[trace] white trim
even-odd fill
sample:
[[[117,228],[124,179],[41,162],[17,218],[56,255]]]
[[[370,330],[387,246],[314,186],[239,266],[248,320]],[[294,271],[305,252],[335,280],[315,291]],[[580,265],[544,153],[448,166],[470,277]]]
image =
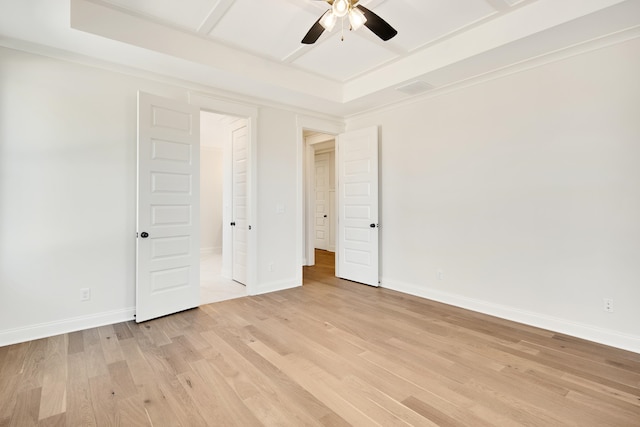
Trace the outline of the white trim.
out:
[[[14,344],[73,332],[83,330],[135,320],[135,307],[125,309],[117,310],[82,316],[51,322],[37,324],[0,332],[0,347]]]
[[[427,288],[423,286],[382,278],[381,287],[411,295],[451,305],[465,309],[540,328],[568,335],[633,352],[640,353],[640,336],[626,334],[611,330],[547,315],[475,299]]]

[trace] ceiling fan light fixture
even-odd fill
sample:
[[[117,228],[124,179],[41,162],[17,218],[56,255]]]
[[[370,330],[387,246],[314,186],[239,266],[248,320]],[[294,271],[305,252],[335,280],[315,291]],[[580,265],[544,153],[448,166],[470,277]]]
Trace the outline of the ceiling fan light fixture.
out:
[[[327,31],[331,31],[334,27],[337,21],[337,16],[333,13],[334,12],[330,9],[323,15],[319,22],[321,26],[327,30]]]
[[[336,17],[340,18],[346,16],[349,12],[351,8],[350,3],[348,0],[336,0],[333,2],[332,9],[333,13]]]
[[[356,8],[352,8],[349,13],[349,20],[352,30],[356,31],[364,25],[367,20],[363,12]]]
[[[339,18],[341,22],[342,33],[341,40],[344,40],[345,22],[344,18],[348,16],[350,26],[351,30],[357,30],[364,25],[383,41],[387,41],[396,36],[398,32],[388,23],[374,12],[359,4],[359,0],[323,0],[331,6],[329,10],[325,11],[322,15],[311,27],[301,41],[302,44],[310,45],[315,43],[325,31],[332,31]]]

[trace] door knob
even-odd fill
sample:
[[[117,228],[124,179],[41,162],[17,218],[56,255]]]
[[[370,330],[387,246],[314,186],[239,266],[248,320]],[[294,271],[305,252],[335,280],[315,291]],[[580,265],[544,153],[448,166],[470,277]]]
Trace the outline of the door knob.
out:
[[[329,215],[324,215],[324,218],[327,218],[328,216]]]
[[[230,224],[231,226],[235,226],[237,224],[235,222],[231,222]]]
[[[150,235],[146,232],[142,232],[140,236],[142,237],[140,238],[148,238],[149,236]]]

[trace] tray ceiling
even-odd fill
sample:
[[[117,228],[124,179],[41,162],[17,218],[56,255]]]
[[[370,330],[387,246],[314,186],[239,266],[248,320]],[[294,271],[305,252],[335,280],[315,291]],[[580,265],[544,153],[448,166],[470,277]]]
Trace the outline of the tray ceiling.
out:
[[[398,30],[398,36],[384,43],[366,28],[353,32],[345,29],[342,42],[339,22],[332,32],[325,32],[315,45],[302,45],[300,39],[329,6],[325,1],[299,0],[33,0],[26,2],[0,0],[3,9],[15,12],[0,18],[0,35],[22,39],[166,74],[238,93],[339,115],[345,115],[415,96],[414,91],[399,91],[395,89],[418,82],[415,87],[433,90],[536,57],[613,34],[636,29],[640,23],[640,0],[409,0],[361,0],[361,4],[374,11]]]

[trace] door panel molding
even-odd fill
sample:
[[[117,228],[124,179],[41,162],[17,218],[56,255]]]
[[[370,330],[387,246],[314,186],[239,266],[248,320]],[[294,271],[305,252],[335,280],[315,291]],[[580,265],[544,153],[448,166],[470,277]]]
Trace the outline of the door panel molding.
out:
[[[336,143],[337,166],[338,236],[336,259],[336,276],[349,280],[373,286],[379,286],[379,251],[378,162],[378,126],[339,134]]]
[[[138,158],[136,272],[136,321],[140,322],[196,307],[199,303],[200,286],[199,275],[199,230],[200,110],[187,104],[145,93],[138,92]]]

